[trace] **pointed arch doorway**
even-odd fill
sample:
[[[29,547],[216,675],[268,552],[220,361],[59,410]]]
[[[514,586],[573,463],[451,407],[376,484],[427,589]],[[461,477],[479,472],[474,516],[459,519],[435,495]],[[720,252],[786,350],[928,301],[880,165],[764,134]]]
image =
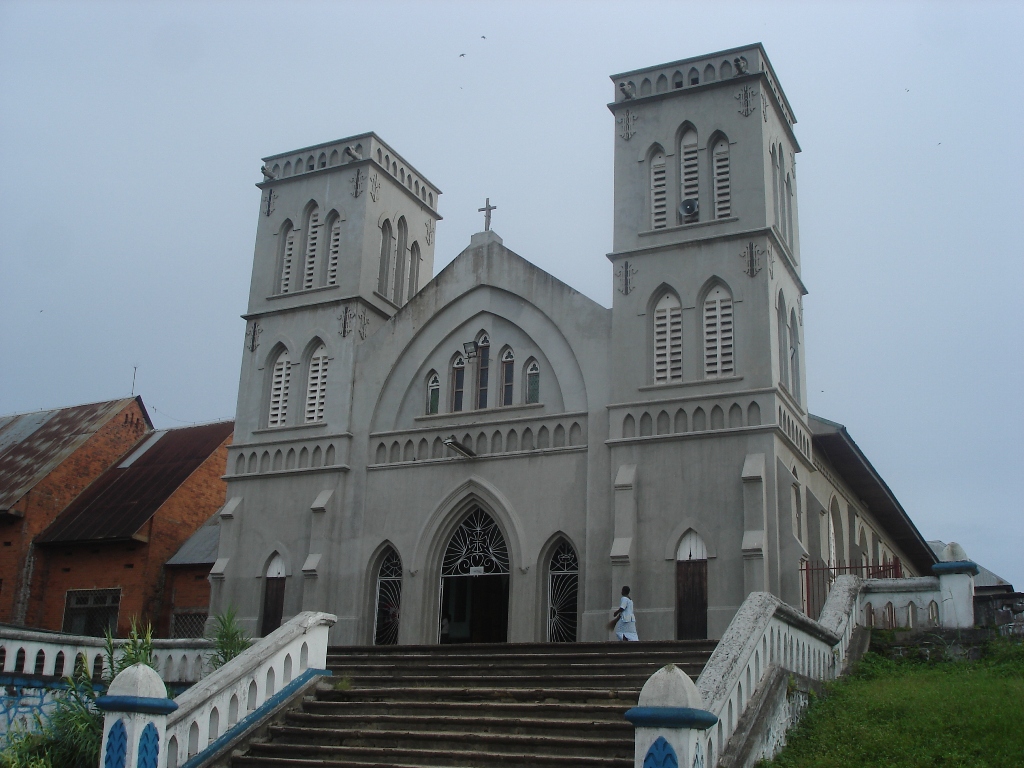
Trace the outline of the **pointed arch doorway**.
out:
[[[441,644],[506,642],[508,634],[509,580],[509,556],[504,536],[493,519],[480,507],[474,506],[454,532],[446,548],[441,565],[440,603],[438,637]]]
[[[708,602],[707,555],[705,543],[697,533],[691,529],[683,537],[677,549],[676,562],[676,640],[707,639],[707,612]]]

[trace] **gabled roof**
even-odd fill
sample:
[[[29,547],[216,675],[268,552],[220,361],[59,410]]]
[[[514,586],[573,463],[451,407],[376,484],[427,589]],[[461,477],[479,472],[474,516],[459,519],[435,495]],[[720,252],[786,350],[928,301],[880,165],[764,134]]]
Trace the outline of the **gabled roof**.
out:
[[[135,401],[142,412],[148,428],[152,430],[152,424],[140,397],[135,397],[0,417],[0,513],[9,510],[33,487],[84,443],[114,416]]]
[[[128,540],[132,538],[166,500],[220,445],[232,433],[234,422],[228,421],[204,425],[154,432],[144,436],[123,461],[107,470],[72,502],[36,540],[37,544]]]
[[[167,562],[166,566],[213,565],[216,561],[219,547],[220,531],[220,511],[218,510],[210,519],[189,538]]]
[[[870,511],[909,560],[911,565],[922,575],[931,575],[931,566],[937,562],[937,558],[896,497],[851,437],[843,425],[809,414],[809,420],[814,450],[823,455],[859,498],[867,504]]]

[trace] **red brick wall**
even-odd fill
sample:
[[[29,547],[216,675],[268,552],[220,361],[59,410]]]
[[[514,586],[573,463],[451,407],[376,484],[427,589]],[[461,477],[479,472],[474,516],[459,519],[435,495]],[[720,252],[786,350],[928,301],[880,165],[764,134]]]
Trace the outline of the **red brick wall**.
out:
[[[225,502],[226,484],[221,478],[225,471],[230,435],[168,498],[138,534],[144,541],[116,544],[59,545],[37,550],[39,560],[46,563],[37,569],[38,579],[33,579],[31,625],[54,630],[61,630],[66,593],[70,589],[95,589],[122,588],[118,624],[118,636],[127,635],[133,617],[162,634],[160,621],[164,613],[165,580],[164,564],[180,547]]]
[[[26,580],[34,580],[39,564],[32,552],[32,540],[47,527],[67,505],[105,470],[128,453],[149,427],[136,399],[111,418],[84,443],[26,493],[14,506],[23,516],[0,524],[0,622],[23,623],[27,617],[28,603]]]
[[[160,637],[171,637],[171,617],[174,611],[184,609],[194,609],[198,611],[207,611],[210,600],[210,584],[208,578],[211,564],[193,566],[171,566],[165,568],[164,597],[164,607],[157,628]]]

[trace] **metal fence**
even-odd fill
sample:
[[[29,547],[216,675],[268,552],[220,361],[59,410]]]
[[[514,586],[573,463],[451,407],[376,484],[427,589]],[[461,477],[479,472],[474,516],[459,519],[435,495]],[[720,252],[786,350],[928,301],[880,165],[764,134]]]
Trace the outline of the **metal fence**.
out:
[[[832,585],[839,575],[854,575],[866,579],[889,578],[903,578],[904,575],[901,562],[898,557],[890,562],[878,565],[860,565],[832,566],[824,561],[809,562],[805,561],[800,568],[801,584],[804,612],[808,617],[818,619]]]

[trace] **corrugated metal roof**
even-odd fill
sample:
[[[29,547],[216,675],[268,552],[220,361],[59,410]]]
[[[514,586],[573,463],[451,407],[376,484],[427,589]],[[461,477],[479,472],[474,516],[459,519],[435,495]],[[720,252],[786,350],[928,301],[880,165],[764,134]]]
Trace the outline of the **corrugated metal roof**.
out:
[[[21,497],[79,447],[111,418],[137,399],[149,428],[153,428],[139,398],[124,398],[116,400],[0,417],[0,511],[9,510]]]
[[[193,534],[166,563],[167,566],[202,565],[212,565],[216,561],[219,547],[220,527],[220,515],[218,510],[207,523]]]
[[[809,418],[814,449],[822,454],[857,495],[864,501],[892,539],[901,549],[915,569],[923,575],[931,575],[931,567],[938,559],[896,497],[848,433],[845,426],[811,414]]]
[[[35,541],[40,544],[61,542],[126,540],[134,536],[164,502],[218,447],[233,431],[233,421],[168,430],[156,439],[157,435],[146,435],[125,461],[109,469],[72,502],[64,511]]]

